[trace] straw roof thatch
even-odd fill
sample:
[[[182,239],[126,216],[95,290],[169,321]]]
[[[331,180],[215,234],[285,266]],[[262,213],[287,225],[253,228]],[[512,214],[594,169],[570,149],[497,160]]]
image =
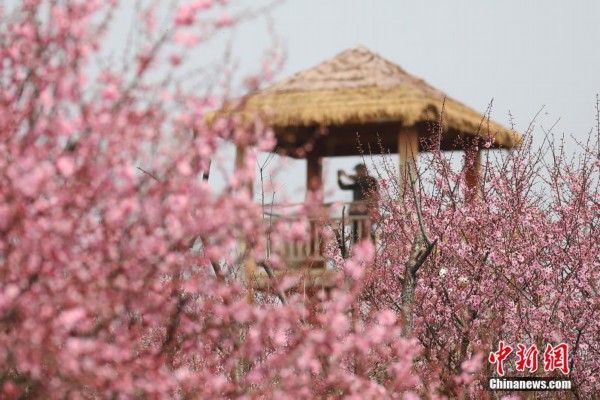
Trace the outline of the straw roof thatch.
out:
[[[345,51],[312,68],[300,72],[248,98],[244,107],[250,110],[259,110],[269,116],[269,124],[274,127],[278,137],[287,136],[319,127],[354,127],[349,130],[331,130],[329,135],[358,133],[368,125],[375,130],[390,124],[400,128],[417,127],[421,137],[431,134],[431,123],[439,122],[442,111],[445,135],[453,139],[476,136],[493,139],[493,147],[512,148],[521,141],[521,136],[486,118],[480,113],[447,96],[424,81],[411,75],[398,66],[362,46]],[[356,139],[351,136],[345,140]],[[448,143],[447,148],[453,147]]]

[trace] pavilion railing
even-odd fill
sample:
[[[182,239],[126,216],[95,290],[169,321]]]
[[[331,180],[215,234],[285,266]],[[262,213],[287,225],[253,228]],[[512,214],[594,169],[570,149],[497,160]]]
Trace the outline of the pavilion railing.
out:
[[[283,256],[287,264],[292,267],[301,266],[327,268],[326,242],[325,231],[329,230],[328,238],[334,238],[333,245],[338,247],[343,257],[348,256],[353,245],[360,240],[372,238],[372,228],[369,216],[349,214],[348,211],[352,203],[342,205],[336,204],[336,209],[332,209],[331,205],[324,205],[325,212],[319,213],[319,217],[308,218],[309,232],[303,240],[291,240],[283,241],[278,249],[271,248],[273,244],[270,240],[268,249],[269,253],[275,251]],[[280,230],[282,225],[289,224],[290,228],[300,218],[291,211],[283,212],[274,208],[265,213],[265,218],[269,220],[272,225],[278,225]]]

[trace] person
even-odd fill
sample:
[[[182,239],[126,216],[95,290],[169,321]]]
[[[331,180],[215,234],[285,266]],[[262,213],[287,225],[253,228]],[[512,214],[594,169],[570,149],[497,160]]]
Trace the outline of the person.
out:
[[[368,216],[370,209],[374,208],[378,199],[378,183],[376,179],[368,175],[366,166],[362,163],[355,166],[356,175],[348,175],[344,170],[338,170],[338,184],[341,190],[352,190],[353,194],[353,202],[350,207],[349,212],[349,216]],[[359,218],[354,219],[352,228],[353,242],[357,242],[359,238]],[[365,221],[360,239],[366,238],[369,234],[370,229],[368,229],[370,225]],[[351,183],[345,183],[341,180],[344,177],[353,182]]]

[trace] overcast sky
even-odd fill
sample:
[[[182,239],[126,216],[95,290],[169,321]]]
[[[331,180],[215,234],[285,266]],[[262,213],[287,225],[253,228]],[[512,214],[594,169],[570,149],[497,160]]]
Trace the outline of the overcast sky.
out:
[[[543,134],[539,126],[549,128],[560,118],[554,133],[567,135],[567,148],[575,149],[575,140],[585,140],[595,125],[595,102],[600,86],[600,0],[594,0],[411,0],[287,0],[273,10],[271,15],[274,28],[284,45],[288,58],[278,80],[315,65],[349,48],[364,45],[456,99],[481,112],[493,101],[492,119],[509,127],[509,111],[513,117],[517,131],[524,131],[540,108],[545,107],[533,136]],[[241,74],[256,71],[264,51],[270,44],[266,20],[258,19],[244,24],[233,33],[234,52],[239,62]],[[270,165],[277,172],[278,198],[285,194],[298,201],[304,198],[305,161],[286,161],[280,159]],[[350,169],[360,160],[354,157],[325,160],[325,185],[327,200],[350,199],[350,194],[337,190],[335,174],[338,168]],[[123,46],[129,27],[136,19],[133,12],[134,0],[122,0],[122,10],[117,15],[113,31],[109,37],[109,48]],[[223,35],[192,59],[199,64],[219,58],[229,35]],[[248,5],[255,6],[270,0],[228,0],[234,7]],[[226,164],[233,167],[233,150],[225,145],[220,154]],[[213,173],[210,184],[216,188],[224,186],[222,176]],[[0,4],[14,5],[17,0],[0,0]],[[165,0],[159,4],[166,6],[172,2]]]
[[[393,1],[389,0],[289,0],[272,12],[276,30],[284,42],[287,50],[287,61],[280,78],[284,78],[329,58],[346,49],[361,44],[373,50],[456,99],[483,113],[493,98],[492,118],[508,127],[510,111],[518,131],[524,131],[540,107],[545,107],[537,125],[548,128],[560,119],[554,132],[568,135],[567,146],[575,148],[571,135],[583,141],[595,125],[595,96],[600,90],[600,0],[561,1],[557,0],[480,0]],[[257,22],[242,28],[236,35],[236,48],[244,64],[258,59],[266,42],[265,23]],[[286,163],[278,181],[284,186],[280,189],[297,200],[302,200],[305,175],[303,160]],[[350,194],[336,191],[335,173],[338,168],[350,169],[359,159],[341,158],[325,162],[327,199],[350,199]],[[534,135],[543,134],[538,127]]]
[[[600,1],[592,0],[563,1],[543,0],[528,0],[476,1],[472,0],[406,1],[375,0],[367,1],[337,0],[290,0],[274,12],[276,27],[287,44],[288,58],[284,75],[312,66],[350,47],[363,44],[466,104],[483,111],[490,100],[494,98],[494,116],[500,122],[508,123],[508,110],[512,112],[518,125],[524,127],[542,105],[546,105],[546,111],[554,117],[561,117],[560,128],[567,133],[584,134],[594,125],[595,96],[600,89]]]

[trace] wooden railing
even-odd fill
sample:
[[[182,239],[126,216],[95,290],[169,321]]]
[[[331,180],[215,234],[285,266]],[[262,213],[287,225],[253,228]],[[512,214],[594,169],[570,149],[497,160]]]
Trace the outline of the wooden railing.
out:
[[[322,209],[311,212],[312,218],[308,218],[309,232],[300,240],[283,241],[280,248],[274,249],[271,235],[269,237],[266,255],[251,254],[246,265],[244,282],[255,290],[268,292],[273,290],[274,278],[289,276],[295,279],[294,287],[325,289],[334,287],[339,280],[344,278],[340,271],[333,267],[333,262],[327,257],[326,246],[331,244],[338,247],[343,257],[347,257],[351,252],[352,245],[361,240],[374,238],[371,221],[367,215],[350,215],[349,210],[357,203],[351,204],[325,204]],[[265,217],[271,226],[280,226],[289,223],[291,228],[301,217],[302,205],[276,206],[272,205],[265,212]],[[273,252],[283,256],[286,268],[275,270],[271,268],[269,263],[270,257]],[[326,243],[323,233],[328,231],[334,235],[327,235],[335,239]]]
[[[341,251],[345,258],[350,252],[352,245],[361,240],[371,238],[372,234],[371,221],[367,215],[349,215],[348,210],[352,204],[336,205],[336,210],[332,211],[331,205],[324,205],[324,212],[318,213],[320,217],[308,218],[309,231],[306,240],[287,241],[282,244],[282,248],[276,249],[269,248],[271,252],[275,250],[285,258],[287,264],[292,267],[309,266],[320,268],[326,268],[327,257],[324,252],[325,241],[323,235],[324,230],[330,230],[335,238],[335,244]],[[279,213],[270,211],[264,215],[273,223],[289,222],[290,226],[299,218],[292,213]]]

